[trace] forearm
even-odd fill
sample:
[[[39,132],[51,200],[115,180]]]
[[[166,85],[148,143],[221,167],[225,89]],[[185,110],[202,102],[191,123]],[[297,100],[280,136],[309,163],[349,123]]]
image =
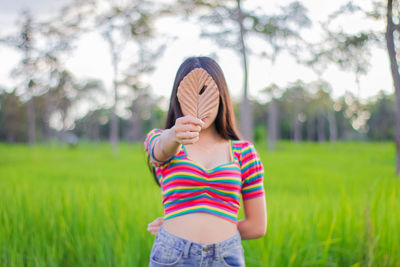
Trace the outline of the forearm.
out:
[[[265,229],[261,229],[254,223],[250,220],[246,219],[243,219],[238,221],[238,229],[240,233],[241,237],[242,240],[253,239],[259,238],[265,235]]]
[[[159,140],[155,143],[153,151],[155,158],[160,161],[166,161],[178,152],[179,149],[181,144],[175,140],[174,134],[173,132],[173,128],[169,128],[171,129],[165,129],[161,135],[160,134]]]

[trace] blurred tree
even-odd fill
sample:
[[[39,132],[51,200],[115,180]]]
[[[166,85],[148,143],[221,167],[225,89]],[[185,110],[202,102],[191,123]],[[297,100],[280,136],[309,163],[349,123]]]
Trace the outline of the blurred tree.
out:
[[[353,1],[350,1],[343,5],[337,10],[330,14],[326,21],[320,23],[323,30],[324,36],[320,41],[309,44],[309,51],[308,60],[303,57],[298,61],[309,66],[316,72],[317,76],[321,79],[322,73],[325,72],[329,64],[333,63],[341,69],[345,71],[349,70],[355,73],[355,80],[357,87],[357,99],[360,95],[360,75],[366,74],[370,65],[371,51],[372,46],[382,47],[383,33],[367,28],[350,33],[346,32],[340,24],[333,31],[332,27],[341,17],[349,14],[353,16],[357,12],[364,14],[366,19],[370,18],[379,19],[382,17],[382,3],[376,2],[372,2],[372,6],[371,10],[364,9],[359,5],[354,4]],[[365,122],[363,110],[364,108],[359,101],[353,101],[352,108],[356,109],[360,112],[353,112],[351,116],[353,126],[364,132],[365,128],[359,124]],[[330,112],[326,114],[329,124],[331,140],[336,140],[337,133],[337,129],[334,112],[331,108]],[[322,124],[321,113],[317,119]],[[357,119],[354,118],[354,114],[362,115]],[[318,132],[322,134],[321,125]],[[361,104],[356,107],[357,104]]]
[[[310,21],[305,14],[306,10],[300,2],[296,1],[286,6],[281,8],[281,14],[265,15],[260,7],[255,10],[247,10],[243,8],[241,0],[217,0],[211,1],[193,0],[189,1],[183,0],[177,0],[178,5],[184,12],[185,18],[194,13],[199,13],[199,20],[202,25],[201,37],[211,37],[220,47],[232,49],[240,55],[242,59],[243,73],[243,91],[242,100],[240,106],[240,130],[245,138],[249,140],[253,140],[253,112],[248,100],[248,74],[247,53],[252,51],[246,47],[246,35],[251,34],[262,37],[265,40],[273,47],[273,51],[269,57],[273,58],[277,56],[279,50],[286,48],[291,51],[291,45],[289,45],[291,39],[301,39],[298,28],[310,25]],[[264,50],[262,54],[264,56],[268,55]]]
[[[399,175],[400,173],[400,80],[399,65],[400,45],[398,41],[400,34],[400,1],[394,0],[387,0],[387,26],[385,35],[386,39],[387,48],[390,61],[391,72],[396,96],[395,136],[396,152],[396,174]]]
[[[266,127],[267,113],[267,103],[263,103],[257,100],[251,100],[251,104],[253,108],[254,126],[254,142],[257,143],[265,143],[267,139],[267,131]]]
[[[117,115],[117,109],[119,98],[118,92],[122,79],[120,77],[120,62],[126,45],[130,42],[139,44],[140,49],[144,49],[143,42],[153,39],[153,22],[165,10],[158,10],[152,1],[143,0],[127,1],[104,1],[99,9],[99,13],[95,19],[96,28],[102,32],[110,47],[110,51],[113,69],[113,104],[111,109],[110,130],[110,141],[113,147],[114,152],[118,151],[117,143],[119,138],[119,130]],[[130,67],[131,71],[144,72],[149,71],[149,66],[143,67],[144,65],[154,63],[155,55],[160,55],[165,46],[162,44],[155,47],[159,49],[152,49],[154,54],[146,59],[153,59],[153,61],[140,62],[145,58],[138,58]],[[153,42],[153,48],[155,43]]]
[[[368,137],[374,140],[384,141],[385,140],[393,140],[395,135],[394,127],[395,113],[395,94],[387,94],[382,90],[381,90],[374,101],[371,101],[368,105],[368,109],[371,114],[370,118],[367,120],[368,132]]]
[[[279,112],[277,102],[277,98],[281,95],[282,91],[279,86],[274,83],[261,90],[261,93],[266,95],[270,100],[268,106],[268,114],[267,121],[265,125],[267,125],[268,138],[267,143],[267,149],[271,151],[275,150],[275,144],[279,137]]]
[[[132,142],[140,141],[142,139],[143,125],[143,119],[151,119],[151,111],[154,107],[153,108],[154,103],[151,98],[148,92],[149,91],[149,87],[145,87],[141,90],[136,90],[136,98],[132,102],[130,109],[131,113],[128,123],[126,131],[126,139]]]
[[[276,96],[274,102],[276,102],[279,109],[280,114],[277,126],[282,132],[283,138],[289,138],[297,142],[303,140],[303,134],[307,134],[307,140],[312,141],[317,140],[321,142],[326,140],[328,129],[330,141],[336,141],[338,137],[337,117],[337,113],[334,109],[334,102],[330,94],[332,90],[331,85],[324,80],[321,79],[308,83],[298,80],[287,85],[282,93],[276,93],[283,95],[278,99]],[[264,92],[277,87],[275,84],[263,90]],[[274,116],[275,111],[270,111],[270,116]],[[307,127],[303,128],[305,122]],[[271,119],[272,122],[277,119]],[[272,102],[270,101],[270,108]]]
[[[163,112],[158,105],[159,101],[158,98],[153,97],[148,87],[144,87],[140,90],[136,90],[136,97],[129,108],[130,108],[132,114],[129,119],[125,130],[126,134],[125,135],[126,140],[132,142],[136,142],[140,141],[144,138],[143,133],[148,131],[153,128],[158,127],[163,127],[160,122],[160,118],[157,118],[157,112],[163,114]],[[147,122],[150,126],[146,127]]]
[[[69,110],[76,110],[80,105],[84,104],[97,107],[101,105],[96,98],[100,96],[106,97],[107,93],[105,88],[103,84],[100,80],[93,79],[79,80],[75,78],[69,73],[64,71],[62,74],[60,81],[56,86],[57,90],[51,90],[54,92],[58,92],[60,97],[52,97],[60,101],[54,106],[58,107],[63,119],[63,130],[67,126],[64,121],[69,113]],[[71,116],[70,120],[72,122],[74,118]]]
[[[274,64],[278,55],[282,52],[286,51],[297,60],[300,54],[308,49],[308,43],[302,38],[302,29],[306,29],[311,27],[312,23],[307,14],[308,12],[307,8],[299,1],[294,1],[286,5],[280,7],[280,12],[272,14],[265,14],[265,11],[260,7],[257,8],[248,12],[246,18],[251,26],[248,30],[249,37],[258,37],[265,41],[268,46],[257,52],[252,48],[251,53],[257,54],[270,60]]]
[[[245,139],[253,141],[253,121],[252,108],[249,103],[248,94],[248,74],[246,38],[246,34],[247,30],[244,25],[244,20],[246,16],[245,12],[242,7],[242,0],[217,0],[211,1],[193,0],[189,1],[181,0],[177,0],[179,6],[183,7],[185,14],[185,19],[189,15],[196,12],[200,13],[199,20],[202,25],[201,37],[209,37],[216,41],[218,45],[224,48],[231,48],[238,52],[242,59],[243,73],[243,94],[240,106],[239,118],[240,124],[240,131]],[[206,10],[206,12],[201,14],[202,10]]]
[[[37,28],[36,23],[28,10],[23,10],[21,16],[22,20],[17,22],[19,27],[17,35],[5,36],[0,38],[0,42],[14,48],[22,54],[21,60],[16,67],[12,70],[11,75],[14,79],[18,79],[16,88],[18,92],[16,93],[23,95],[23,101],[27,103],[28,140],[29,144],[35,144],[36,132],[34,98],[38,93],[37,79],[34,75],[38,73],[38,66],[36,61],[38,52],[37,44],[35,38],[37,34]]]
[[[370,116],[370,112],[369,112],[367,103],[364,101],[360,101],[354,94],[349,91],[346,91],[343,97],[342,96],[343,101],[341,101],[341,105],[344,110],[344,116],[348,119],[351,126],[355,131],[351,131],[347,133],[348,138],[355,139],[365,139],[368,128],[366,123]]]
[[[44,21],[38,23],[38,32],[42,45],[40,55],[37,60],[41,67],[41,72],[40,82],[43,89],[43,98],[41,111],[42,121],[42,132],[45,141],[50,137],[50,131],[49,120],[53,111],[58,108],[51,105],[58,102],[59,100],[50,98],[55,95],[48,91],[53,88],[60,89],[57,85],[61,83],[65,76],[68,72],[65,68],[65,60],[64,56],[68,55],[73,49],[74,42],[87,30],[84,24],[84,17],[91,15],[93,3],[92,1],[76,1],[71,5],[67,5],[63,7],[51,17]]]
[[[89,1],[78,1],[74,3],[73,8],[68,7],[64,7],[61,11],[51,15],[52,16],[44,21],[34,20],[29,11],[25,9],[21,15],[21,21],[16,23],[21,26],[16,35],[5,36],[0,38],[0,42],[19,50],[22,54],[21,60],[11,73],[11,77],[16,80],[18,93],[23,101],[27,101],[28,125],[28,140],[31,145],[35,142],[37,133],[36,124],[38,120],[43,122],[42,135],[46,140],[50,135],[49,121],[52,108],[49,90],[64,70],[62,66],[61,57],[65,52],[72,50],[72,42],[77,36],[80,31],[79,23],[81,22],[81,18],[87,16],[87,5],[90,5]],[[44,95],[44,101],[37,99],[40,95]],[[43,105],[44,108],[35,106],[35,103]],[[40,109],[41,113],[36,112]]]
[[[321,79],[320,79],[310,84],[311,87],[313,87],[313,91],[315,91],[313,105],[314,110],[317,112],[317,138],[319,142],[326,141],[325,126],[325,122],[328,121],[329,133],[329,138],[331,142],[337,141],[337,129],[336,120],[334,115],[333,102],[331,95],[332,89],[329,83]]]
[[[382,41],[382,34],[370,29],[361,30],[356,33],[347,33],[341,26],[334,30],[330,28],[339,17],[347,14],[362,10],[359,6],[355,5],[350,1],[328,16],[327,20],[319,24],[323,30],[323,36],[321,40],[317,42],[308,44],[309,50],[308,59],[300,58],[299,61],[304,64],[310,66],[320,78],[322,74],[327,68],[329,64],[333,63],[344,71],[351,71],[355,73],[355,81],[357,85],[357,96],[359,99],[360,89],[360,75],[366,74],[370,65],[371,51],[372,46],[381,47]]]
[[[318,100],[316,96],[315,87],[311,86],[307,86],[307,89],[309,93],[309,97],[304,111],[306,119],[306,137],[307,141],[316,141],[316,122],[318,115]]]
[[[306,89],[306,85],[302,80],[297,80],[288,85],[283,93],[282,98],[286,106],[285,110],[286,110],[291,118],[291,127],[292,131],[291,138],[293,141],[298,142],[302,140],[302,123],[305,122],[305,115],[304,111],[309,97],[308,93]]]
[[[150,95],[151,88],[142,82],[143,76],[154,71],[157,58],[159,58],[166,48],[166,44],[162,44],[157,48],[155,50],[151,48],[152,44],[140,41],[138,41],[138,46],[139,50],[137,60],[135,60],[124,74],[124,79],[120,82],[121,86],[125,86],[131,90],[133,94],[133,98],[131,106],[129,108],[131,115],[129,122],[127,138],[130,142],[140,141],[143,133],[143,120],[148,119],[154,119],[151,115],[153,108],[156,108],[155,100]]]
[[[266,47],[260,52],[251,51],[251,53],[270,59],[272,64],[274,64],[279,53],[286,50],[290,54],[296,58],[302,49],[305,49],[306,42],[301,36],[301,30],[304,28],[309,28],[312,24],[307,15],[307,10],[299,1],[295,1],[286,5],[280,7],[280,13],[276,14],[268,14],[263,13],[262,9],[258,8],[249,12],[248,19],[251,23],[251,28],[248,35],[258,37],[266,41],[268,48]],[[268,150],[274,150],[275,142],[278,137],[278,111],[275,94],[279,94],[279,89],[276,85],[272,85],[264,90],[271,99],[268,108],[268,118],[267,122],[268,132]],[[297,137],[298,132],[295,133]]]
[[[26,111],[27,105],[21,102],[19,98],[16,94],[16,90],[12,90],[14,91],[8,93],[4,91],[0,96],[0,139],[10,142],[26,141],[27,138],[26,133]]]
[[[109,110],[101,108],[89,111],[85,116],[76,120],[75,123],[74,133],[82,138],[88,139],[92,141],[99,141],[105,139],[107,136],[102,134],[102,126],[104,129],[104,125],[108,123],[109,119]]]
[[[346,91],[344,95],[335,100],[334,107],[335,113],[335,117],[337,122],[338,136],[339,139],[344,140],[358,139],[362,138],[362,133],[361,133],[353,127],[353,121],[357,119],[360,114],[366,115],[368,113],[363,113],[359,111],[359,107],[356,102],[355,106],[353,101],[358,99],[350,92]],[[361,119],[360,117],[360,121],[364,121]]]

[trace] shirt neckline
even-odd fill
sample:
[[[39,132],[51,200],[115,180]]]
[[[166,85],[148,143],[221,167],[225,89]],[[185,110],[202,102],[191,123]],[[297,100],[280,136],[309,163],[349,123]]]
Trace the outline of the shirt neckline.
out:
[[[189,156],[186,149],[184,144],[182,144],[182,147],[186,158],[196,165],[201,169],[208,173],[212,172],[212,171],[221,167],[235,163],[232,146],[232,139],[229,139],[229,144],[230,156],[231,160],[229,162],[218,165],[210,169],[205,168],[204,166],[191,158]]]

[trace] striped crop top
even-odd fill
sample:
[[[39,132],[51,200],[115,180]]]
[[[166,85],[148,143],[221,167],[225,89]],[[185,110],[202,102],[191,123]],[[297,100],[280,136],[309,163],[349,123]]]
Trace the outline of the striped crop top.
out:
[[[185,214],[199,212],[203,212],[218,216],[233,223],[238,224],[237,216],[240,205],[240,194],[243,200],[245,200],[265,195],[263,184],[264,169],[258,154],[255,149],[254,145],[249,141],[239,140],[229,140],[230,147],[231,161],[227,163],[221,164],[211,169],[206,169],[189,157],[184,145],[181,145],[180,151],[165,162],[160,161],[155,158],[153,152],[154,147],[164,129],[154,128],[147,135],[144,141],[145,150],[149,153],[151,163],[155,169],[156,176],[161,186],[162,192],[162,202],[164,206],[164,221]]]

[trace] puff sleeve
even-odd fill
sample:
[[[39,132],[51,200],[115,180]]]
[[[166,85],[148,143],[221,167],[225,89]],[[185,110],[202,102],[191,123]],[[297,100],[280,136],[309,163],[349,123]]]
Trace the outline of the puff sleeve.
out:
[[[265,195],[264,184],[263,185],[264,175],[264,169],[262,163],[258,154],[254,146],[250,141],[246,141],[242,147],[240,161],[242,177],[242,186],[241,191],[243,200],[249,199]]]
[[[155,145],[159,140],[160,137],[164,130],[157,128],[153,128],[147,135],[144,141],[144,146],[147,153],[149,154],[152,165],[157,168],[165,166],[170,160],[170,159],[166,161],[160,161],[155,158],[154,153],[154,149]]]

